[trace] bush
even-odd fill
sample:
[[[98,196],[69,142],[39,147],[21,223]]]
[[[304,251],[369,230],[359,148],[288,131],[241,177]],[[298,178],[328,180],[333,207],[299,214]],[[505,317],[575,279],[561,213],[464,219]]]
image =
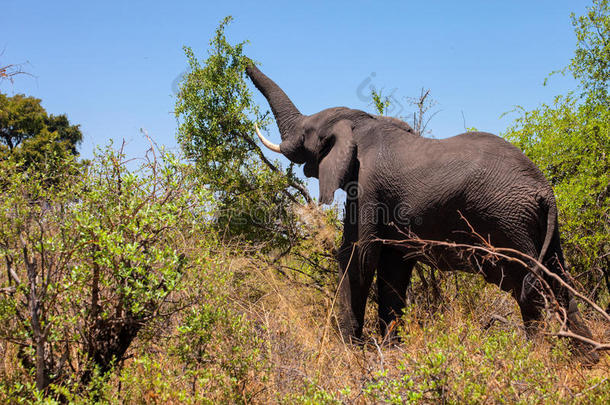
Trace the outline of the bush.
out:
[[[610,289],[610,214],[610,96],[607,92],[610,80],[610,4],[607,0],[594,0],[583,16],[571,15],[577,41],[575,55],[563,72],[570,72],[578,82],[578,88],[564,96],[558,96],[551,105],[544,104],[530,112],[519,108],[520,116],[505,134],[507,139],[523,150],[525,154],[537,164],[554,188],[557,198],[562,239],[567,261],[573,268],[572,273],[594,300],[600,301],[608,297]],[[606,293],[601,287],[605,281]]]
[[[189,47],[185,48],[190,70],[182,81],[176,104],[176,116],[179,120],[178,139],[186,158],[194,162],[198,175],[214,194],[218,204],[216,215],[217,227],[225,236],[252,242],[267,250],[289,247],[299,237],[292,205],[311,200],[302,180],[298,179],[291,166],[284,172],[277,162],[272,162],[265,157],[255,137],[255,123],[264,128],[269,121],[252,99],[252,95],[245,79],[245,68],[251,61],[243,54],[244,42],[232,46],[225,37],[225,29],[232,17],[227,17],[220,24],[211,40],[207,58],[200,61]]]
[[[0,239],[7,270],[0,278],[4,292],[0,299],[0,336],[13,344],[22,369],[11,376],[18,379],[32,372],[38,390],[47,392],[61,386],[87,386],[97,374],[102,376],[123,360],[127,351],[141,329],[173,306],[166,298],[176,289],[184,270],[185,247],[182,240],[201,227],[206,213],[203,209],[209,200],[207,193],[193,186],[189,170],[170,155],[164,154],[161,161],[145,161],[137,170],[129,170],[123,154],[109,149],[94,160],[82,176],[70,170],[61,170],[59,182],[47,183],[48,173],[22,168],[12,160],[1,161],[0,171],[5,188],[0,201]],[[63,164],[70,167],[77,164],[69,158]]]

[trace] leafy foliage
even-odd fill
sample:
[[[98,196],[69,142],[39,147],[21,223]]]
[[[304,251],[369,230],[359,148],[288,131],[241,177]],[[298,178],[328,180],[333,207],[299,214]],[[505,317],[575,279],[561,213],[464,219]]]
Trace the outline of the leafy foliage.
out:
[[[531,111],[520,110],[521,115],[504,136],[519,147],[538,165],[554,187],[558,202],[563,241],[568,261],[574,268],[573,272],[596,299],[600,293],[600,286],[604,280],[610,290],[610,105],[607,91],[610,77],[610,8],[607,0],[595,0],[585,15],[577,18],[572,16],[578,42],[575,56],[567,68],[580,83],[581,96],[576,96],[573,92],[564,96],[558,96],[551,105],[545,104]]]
[[[371,94],[372,102],[374,106],[376,112],[380,115],[385,115],[387,112],[389,105],[390,107],[391,101],[390,96],[382,96],[382,90],[376,91],[375,89],[371,89]]]
[[[269,120],[259,112],[259,107],[253,102],[251,93],[245,80],[245,68],[251,61],[243,55],[244,42],[232,46],[226,39],[224,31],[232,17],[227,17],[222,21],[210,43],[209,57],[201,63],[187,46],[185,51],[191,69],[182,82],[176,105],[176,115],[180,122],[178,138],[187,158],[195,162],[202,180],[214,194],[219,202],[218,226],[231,236],[240,236],[252,241],[272,240],[279,244],[288,242],[294,232],[290,204],[309,198],[301,182],[292,171],[292,166],[285,172],[265,157],[253,136],[255,122],[264,127]]]
[[[408,321],[402,333],[405,346],[410,346],[423,335],[437,337],[417,342],[418,350],[404,353],[395,368],[378,370],[362,389],[366,399],[375,403],[407,404],[422,403],[466,403],[470,404],[485,403],[543,403],[554,404],[566,400],[565,394],[555,388],[560,384],[560,373],[549,373],[543,360],[536,356],[531,342],[524,342],[516,331],[499,330],[483,331],[468,318],[451,328],[451,321],[438,314],[433,321],[423,326]],[[580,395],[571,396],[570,403],[589,403],[594,397],[596,403],[608,398],[606,391],[610,385],[607,379],[598,379],[594,377],[585,383],[589,388]],[[559,345],[553,350],[552,359],[559,364],[565,361],[565,347]],[[412,318],[414,314],[408,313],[406,319]]]
[[[205,192],[197,194],[191,182],[189,172],[170,155],[165,155],[162,163],[155,161],[145,162],[137,173],[127,169],[122,153],[109,150],[94,161],[85,174],[73,174],[74,170],[61,170],[57,187],[47,182],[48,173],[31,168],[24,170],[11,159],[0,161],[0,174],[6,187],[0,200],[0,247],[8,272],[0,278],[4,294],[0,298],[0,337],[19,345],[18,357],[23,368],[36,374],[36,388],[42,391],[51,385],[91,384],[96,375],[103,375],[121,360],[139,332],[146,324],[160,316],[159,311],[169,309],[166,299],[179,283],[184,266],[184,253],[176,242],[200,226],[199,217],[209,198]],[[77,165],[72,158],[64,165]]]
[[[568,67],[575,78],[579,80],[587,97],[595,98],[599,101],[608,100],[608,91],[610,84],[610,2],[606,0],[593,0],[592,6],[588,7],[586,14],[577,17],[573,13],[571,17],[577,40],[577,46],[574,57]]]
[[[0,158],[5,158],[9,155],[15,157],[25,166],[35,166],[40,170],[54,170],[66,156],[77,156],[77,147],[83,138],[78,125],[71,125],[66,115],[49,115],[40,104],[41,100],[31,97],[27,97],[20,94],[10,97],[0,93]]]

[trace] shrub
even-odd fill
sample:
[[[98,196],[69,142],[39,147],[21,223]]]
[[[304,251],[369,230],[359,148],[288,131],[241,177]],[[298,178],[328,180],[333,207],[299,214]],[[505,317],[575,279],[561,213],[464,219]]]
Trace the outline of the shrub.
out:
[[[1,161],[0,171],[5,188],[0,201],[0,243],[7,270],[0,278],[3,293],[0,299],[0,336],[13,344],[23,372],[34,374],[37,390],[47,392],[62,386],[87,386],[98,375],[103,376],[124,358],[128,349],[142,328],[171,309],[168,297],[180,281],[185,266],[182,240],[201,226],[209,196],[203,189],[194,187],[188,170],[171,155],[164,154],[161,161],[145,161],[137,170],[130,170],[122,153],[109,149],[94,160],[83,176],[68,170],[60,172],[60,181],[47,183],[48,173],[22,168],[12,160]],[[70,158],[63,163],[70,166],[77,164]],[[16,373],[13,377],[22,378],[24,374]]]

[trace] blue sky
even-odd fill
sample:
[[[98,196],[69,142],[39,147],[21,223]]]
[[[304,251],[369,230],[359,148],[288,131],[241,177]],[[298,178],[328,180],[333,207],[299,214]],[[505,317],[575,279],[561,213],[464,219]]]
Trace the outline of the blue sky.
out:
[[[400,115],[409,115],[412,110],[403,99],[408,96],[416,96],[422,87],[429,89],[439,111],[429,125],[433,135],[440,138],[462,133],[465,126],[501,134],[515,116],[499,117],[518,104],[530,109],[575,86],[571,79],[555,75],[545,88],[542,81],[552,71],[564,67],[572,55],[575,41],[569,17],[571,11],[581,14],[589,2],[560,0],[496,1],[373,1],[243,2],[231,1],[117,2],[4,0],[0,16],[2,64],[28,62],[23,68],[35,77],[18,76],[13,84],[3,82],[0,90],[8,94],[23,93],[41,98],[46,109],[53,114],[66,113],[72,122],[80,124],[84,134],[81,154],[89,158],[96,145],[106,145],[110,139],[128,141],[128,154],[141,155],[147,146],[139,131],[142,126],[160,144],[175,148],[176,121],[172,113],[175,101],[171,85],[187,65],[181,46],[189,45],[204,58],[208,42],[219,21],[228,14],[235,18],[226,33],[233,43],[246,39],[252,43],[245,49],[248,55],[262,64],[261,69],[282,86],[303,113],[310,114],[328,107],[341,105],[372,111],[372,106],[358,89],[365,80],[389,93],[404,107]],[[277,131],[274,127],[269,137],[278,141]],[[267,109],[264,99],[257,95],[257,99]]]

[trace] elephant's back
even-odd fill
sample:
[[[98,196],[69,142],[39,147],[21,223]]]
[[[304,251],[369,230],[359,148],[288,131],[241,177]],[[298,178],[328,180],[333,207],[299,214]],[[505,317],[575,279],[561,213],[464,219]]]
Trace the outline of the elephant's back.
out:
[[[468,231],[466,221],[480,234],[488,237],[499,246],[513,247],[531,253],[535,253],[544,237],[544,228],[541,221],[546,225],[546,214],[541,207],[541,200],[553,198],[551,187],[540,171],[520,150],[501,138],[488,133],[468,133],[442,140],[422,140],[420,145],[401,156],[388,156],[379,164],[385,174],[392,165],[392,185],[402,179],[401,187],[385,195],[387,205],[400,201],[406,201],[413,217],[427,218],[418,231],[422,237],[454,239],[463,231]],[[450,229],[450,234],[442,234]]]
[[[499,186],[506,182],[509,187],[516,183],[545,188],[550,188],[548,182],[538,167],[518,148],[499,136],[484,132],[467,132],[441,141],[442,149],[456,160],[470,163],[474,172]]]

